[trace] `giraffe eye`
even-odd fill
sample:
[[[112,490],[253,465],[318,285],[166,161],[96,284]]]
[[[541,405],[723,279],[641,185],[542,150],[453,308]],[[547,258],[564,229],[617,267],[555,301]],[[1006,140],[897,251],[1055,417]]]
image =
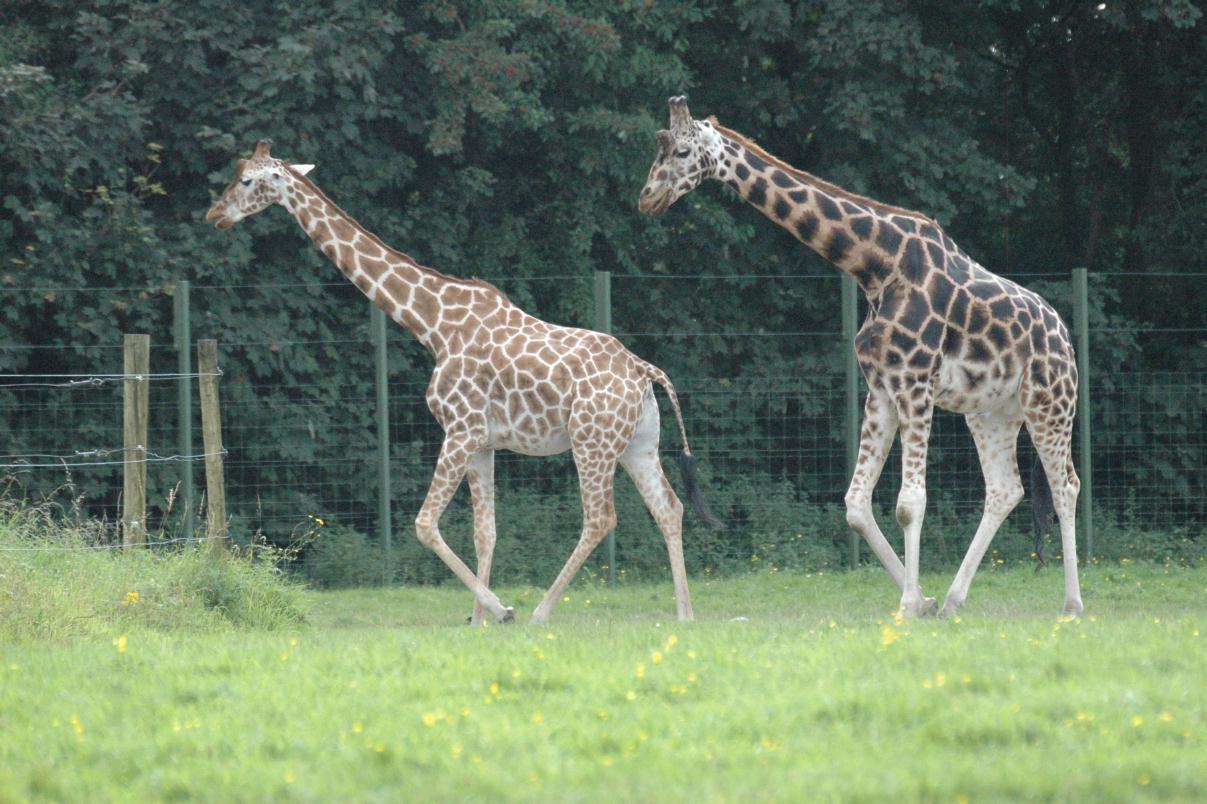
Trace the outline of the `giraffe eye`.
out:
[[[241,184],[246,187],[251,185],[252,181],[250,178],[246,178],[241,180]]]
[[[690,152],[689,148],[682,148],[675,152],[676,157],[681,158],[685,158],[689,156]]]

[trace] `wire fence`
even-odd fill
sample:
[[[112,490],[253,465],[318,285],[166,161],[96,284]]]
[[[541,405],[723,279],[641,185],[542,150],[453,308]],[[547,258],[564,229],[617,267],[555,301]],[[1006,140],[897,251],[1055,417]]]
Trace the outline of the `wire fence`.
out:
[[[842,502],[849,476],[847,349],[835,311],[841,293],[839,276],[702,275],[690,277],[615,277],[613,331],[633,352],[665,369],[675,383],[709,503],[726,525],[716,531],[685,515],[685,544],[690,570],[701,572],[844,565],[851,545]],[[412,523],[426,492],[443,435],[424,403],[431,359],[406,333],[392,325],[386,337],[390,488],[381,489],[375,413],[379,398],[368,304],[341,284],[297,284],[297,293],[329,294],[341,313],[324,329],[299,333],[288,315],[250,332],[233,332],[207,310],[267,287],[193,286],[185,309],[196,337],[217,337],[222,358],[221,400],[231,540],[303,543],[309,563],[413,582],[445,581],[449,572],[414,541]],[[1207,375],[1094,370],[1090,379],[1095,552],[1104,556],[1129,554],[1149,542],[1173,552],[1178,544],[1202,545],[1207,499],[1202,470],[1207,464]],[[36,500],[68,485],[84,516],[116,522],[121,514],[121,339],[112,345],[0,344],[0,360],[21,370],[0,374],[0,471],[10,476],[16,493]],[[495,578],[504,581],[549,581],[578,539],[581,517],[575,470],[568,454],[539,458],[500,453],[496,467],[499,542]],[[180,387],[196,377],[177,370],[181,347],[152,332],[151,370],[163,381],[149,383],[148,528],[166,543],[187,538],[182,510],[201,511],[200,497],[178,498],[185,474],[200,477],[201,446],[181,443]],[[974,445],[960,416],[937,411],[930,441],[924,560],[930,566],[958,562],[976,526],[985,492]],[[628,575],[662,573],[667,563],[660,536],[628,480],[617,478],[616,566]],[[583,312],[592,308],[591,283],[581,277],[547,277],[496,283],[520,305],[540,314],[540,301],[570,294]],[[1122,327],[1106,311],[1089,330],[1092,357],[1119,349],[1137,337],[1207,340],[1207,328]],[[996,559],[1026,558],[1034,548],[1030,517],[1025,503],[1009,518],[993,548]],[[442,533],[467,561],[473,556],[469,494],[463,487],[442,521]],[[892,512],[900,477],[899,447],[894,447],[874,497],[884,532],[901,548]],[[1068,276],[1018,277],[1044,294],[1070,320]],[[624,298],[666,298],[667,320],[628,318]],[[751,322],[743,307],[769,295],[784,299],[783,315]],[[681,448],[668,406],[663,404],[663,450],[669,457]],[[54,293],[121,294],[139,289],[59,288]],[[1026,436],[1020,438],[1020,466],[1026,483],[1032,461]],[[173,299],[163,297],[160,320],[172,321]],[[383,493],[391,503],[390,523],[379,521]],[[63,363],[84,371],[38,372]],[[669,459],[667,477],[680,486]],[[383,557],[385,533],[393,544]],[[602,555],[591,566],[602,572]]]

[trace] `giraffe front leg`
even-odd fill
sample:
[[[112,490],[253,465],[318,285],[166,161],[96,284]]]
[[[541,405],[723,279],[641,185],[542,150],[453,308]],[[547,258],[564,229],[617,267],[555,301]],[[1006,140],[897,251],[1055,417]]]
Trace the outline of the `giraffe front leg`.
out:
[[[899,612],[902,617],[928,616],[937,613],[936,599],[923,596],[919,583],[920,537],[926,502],[925,476],[927,449],[933,408],[928,394],[912,403],[907,399],[899,400],[898,405],[903,461],[903,478],[895,513],[904,535],[904,563],[905,575]]]
[[[1022,423],[1022,413],[1016,402],[1012,402],[1009,406],[997,412],[966,415],[966,420],[975,442],[985,481],[985,504],[983,516],[944,601],[942,616],[954,616],[965,601],[971,582],[988,547],[1002,523],[1023,497],[1023,488],[1019,475],[1017,461],[1017,436]]]
[[[871,504],[872,494],[890,450],[898,426],[896,411],[890,399],[877,392],[869,392],[865,404],[857,464],[845,497],[847,524],[863,537],[882,565],[891,576],[899,591],[903,590],[905,574],[904,566],[881,531],[875,519]]]
[[[470,488],[474,518],[474,537],[477,560],[477,580],[489,589],[493,555],[496,539],[495,500],[494,493],[494,450],[482,449],[469,459],[466,476]],[[482,624],[485,611],[483,604],[475,596],[473,612],[470,618],[470,625]]]
[[[533,614],[532,623],[539,624],[547,623],[552,610],[583,564],[609,531],[615,528],[617,522],[613,498],[613,487],[616,459],[613,455],[592,455],[586,447],[574,446],[574,458],[578,470],[583,508],[583,524],[580,539],[569,558]]]
[[[451,500],[465,473],[470,456],[476,450],[472,438],[447,435],[444,441],[430,488],[416,519],[416,530],[419,541],[428,549],[433,551],[474,594],[476,603],[489,610],[498,622],[510,622],[514,620],[514,608],[503,606],[496,595],[487,588],[448,546],[439,532],[438,523],[443,512]]]

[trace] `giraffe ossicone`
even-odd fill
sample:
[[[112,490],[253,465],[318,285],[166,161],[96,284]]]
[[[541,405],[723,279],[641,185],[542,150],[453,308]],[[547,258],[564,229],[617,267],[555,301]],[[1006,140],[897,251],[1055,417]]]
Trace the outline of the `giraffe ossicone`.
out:
[[[237,161],[234,179],[205,214],[221,230],[276,203],[286,208],[315,243],[365,295],[414,336],[436,359],[425,400],[445,434],[432,483],[415,521],[418,536],[475,595],[473,623],[480,623],[487,612],[501,623],[514,620],[514,610],[503,605],[489,587],[495,539],[494,454],[500,448],[534,456],[571,451],[578,471],[584,512],[580,540],[532,616],[534,622],[546,622],[560,596],[595,547],[616,524],[612,485],[618,463],[630,475],[666,540],[679,620],[693,619],[682,549],[682,506],[663,473],[659,457],[660,415],[651,384],[662,385],[670,401],[682,440],[681,472],[692,507],[707,523],[718,524],[703,502],[677,396],[667,375],[606,334],[547,323],[525,313],[488,282],[442,275],[387,245],[336,206],[305,174],[312,168],[271,157],[271,141],[260,140],[250,159]],[[438,521],[464,477],[470,483],[478,572],[473,572],[447,545],[439,532]]]
[[[868,386],[857,465],[845,498],[849,525],[862,535],[901,590],[900,612],[913,617],[936,610],[935,600],[923,596],[918,582],[920,535],[926,500],[926,454],[934,406],[963,414],[974,438],[986,485],[984,514],[944,602],[943,613],[952,614],[964,603],[971,581],[997,529],[1023,496],[1016,455],[1018,433],[1025,422],[1051,488],[1051,503],[1059,520],[1065,579],[1064,613],[1077,616],[1083,610],[1078,577],[1074,522],[1079,483],[1072,460],[1071,436],[1077,397],[1077,372],[1068,331],[1052,307],[1037,294],[989,271],[967,256],[934,221],[924,215],[857,195],[783,162],[747,138],[714,119],[693,120],[683,96],[668,99],[670,127],[656,134],[657,153],[637,203],[642,212],[658,216],[707,178],[724,182],[764,215],[858,282],[869,303],[868,317],[854,340],[860,368]],[[872,493],[898,430],[902,436],[903,478],[895,514],[904,534],[904,564],[882,534],[871,511]],[[1033,471],[1032,485],[1045,480]]]

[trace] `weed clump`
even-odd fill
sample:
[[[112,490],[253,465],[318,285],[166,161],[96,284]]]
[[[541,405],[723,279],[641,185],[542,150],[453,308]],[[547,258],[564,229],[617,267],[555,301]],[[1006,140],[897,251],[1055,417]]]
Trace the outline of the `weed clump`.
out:
[[[126,549],[120,546],[115,528],[102,522],[80,519],[53,501],[35,505],[0,498],[0,640],[72,638],[111,633],[115,628],[214,630],[224,628],[272,629],[293,626],[303,621],[303,591],[284,576],[281,566],[285,558],[277,551],[257,547],[216,554],[203,545],[186,541],[183,547]]]

